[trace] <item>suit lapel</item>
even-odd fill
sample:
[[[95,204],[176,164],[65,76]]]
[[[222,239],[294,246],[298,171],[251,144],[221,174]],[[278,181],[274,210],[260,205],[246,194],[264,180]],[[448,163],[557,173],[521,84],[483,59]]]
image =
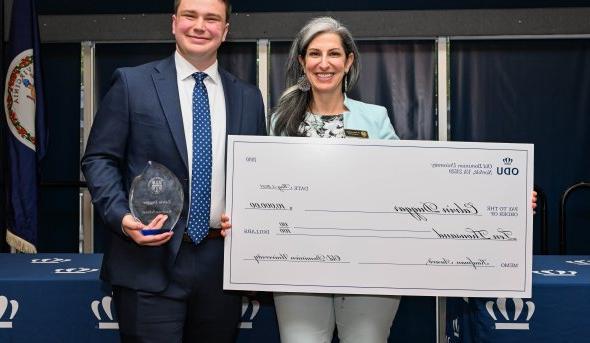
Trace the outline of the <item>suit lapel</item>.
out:
[[[176,78],[176,70],[174,62],[174,56],[171,56],[156,66],[156,71],[151,75],[156,89],[161,106],[167,120],[174,140],[179,153],[185,166],[188,170],[186,141],[185,137],[181,110],[180,105],[178,86]]]
[[[219,70],[224,90],[226,106],[226,133],[227,135],[239,133],[242,113],[242,93],[241,88],[237,86],[237,82],[234,76],[219,67]]]

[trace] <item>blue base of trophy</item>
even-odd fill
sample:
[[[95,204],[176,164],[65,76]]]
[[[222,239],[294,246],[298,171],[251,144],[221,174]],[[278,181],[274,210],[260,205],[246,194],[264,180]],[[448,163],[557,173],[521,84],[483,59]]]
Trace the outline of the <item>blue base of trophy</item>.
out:
[[[144,236],[148,236],[155,235],[167,232],[170,230],[158,229],[143,229],[141,231]]]

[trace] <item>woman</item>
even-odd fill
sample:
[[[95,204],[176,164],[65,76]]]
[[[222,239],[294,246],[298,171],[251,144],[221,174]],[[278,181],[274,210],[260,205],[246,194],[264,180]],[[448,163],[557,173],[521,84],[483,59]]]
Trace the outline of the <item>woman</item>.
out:
[[[280,98],[278,106],[272,118],[271,131],[272,135],[336,138],[344,138],[348,136],[363,136],[374,139],[398,139],[384,107],[363,103],[346,97],[346,91],[353,86],[359,76],[359,57],[357,48],[349,31],[337,21],[328,17],[320,17],[312,20],[303,27],[292,44],[287,64],[286,89]],[[387,341],[390,329],[400,302],[400,296],[375,296],[331,294],[274,293],[274,298],[282,343],[317,343],[331,342],[334,328],[337,327],[340,343],[382,343]],[[231,225],[228,216],[222,215],[222,236],[228,235]],[[536,193],[533,193],[533,208],[536,208]]]
[[[286,89],[282,95],[272,119],[271,131],[272,135],[338,138],[368,134],[369,139],[398,139],[384,107],[363,103],[346,97],[346,91],[354,85],[359,75],[359,57],[357,48],[349,31],[337,21],[328,17],[320,17],[312,20],[303,27],[292,44],[287,64]],[[382,343],[387,341],[391,325],[399,305],[400,296],[378,296],[321,294],[274,293],[274,297],[282,343],[303,342],[331,342],[335,324],[341,342],[377,342]]]

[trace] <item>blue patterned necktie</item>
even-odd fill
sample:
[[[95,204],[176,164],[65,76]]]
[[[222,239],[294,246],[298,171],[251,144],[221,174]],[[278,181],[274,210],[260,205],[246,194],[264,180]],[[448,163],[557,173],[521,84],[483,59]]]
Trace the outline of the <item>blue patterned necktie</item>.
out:
[[[208,75],[200,71],[192,74],[196,82],[193,90],[192,107],[193,122],[192,157],[191,190],[190,205],[188,225],[188,235],[196,245],[207,236],[209,229],[211,194],[212,157],[211,134],[211,123],[208,96],[207,90],[203,81]]]

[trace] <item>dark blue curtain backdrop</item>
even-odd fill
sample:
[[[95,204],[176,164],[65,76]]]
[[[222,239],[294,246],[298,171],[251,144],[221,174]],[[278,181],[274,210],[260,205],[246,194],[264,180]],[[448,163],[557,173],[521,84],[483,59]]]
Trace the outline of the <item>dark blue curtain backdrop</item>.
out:
[[[450,63],[451,87],[451,139],[457,141],[513,142],[535,144],[535,181],[547,194],[549,221],[549,243],[550,253],[558,253],[558,205],[561,194],[568,187],[582,180],[590,181],[590,100],[590,40],[572,39],[568,40],[514,40],[492,41],[451,41]],[[568,254],[590,254],[590,198],[579,199],[572,203],[572,213],[582,214],[568,218],[569,234]],[[539,253],[539,233],[535,232],[534,252]]]
[[[78,185],[80,178],[79,160],[80,156],[80,116],[81,112],[80,91],[81,78],[80,55],[80,45],[75,43],[49,43],[41,45],[42,66],[43,70],[48,132],[48,144],[47,153],[41,164],[41,179],[39,215],[38,246],[38,252],[78,252],[79,212],[79,190]]]
[[[436,56],[434,41],[358,41],[361,64],[361,73],[357,85],[349,94],[350,98],[385,106],[396,131],[402,139],[436,140],[435,91],[434,84]],[[431,297],[403,297],[390,334],[389,342],[435,342],[436,334],[435,321],[435,300]],[[291,42],[271,42],[270,53],[270,104],[275,107],[285,86],[285,66]]]
[[[102,99],[110,87],[111,77],[116,68],[136,66],[145,63],[167,57],[173,54],[175,50],[175,43],[104,43],[96,45],[96,74],[98,89],[97,99]],[[221,47],[218,54],[219,64],[224,68],[240,78],[255,85],[257,81],[257,48],[256,43],[250,42],[244,43],[232,42],[230,43],[224,43]]]
[[[359,80],[355,88],[348,93],[351,98],[380,105],[386,107],[391,120],[398,135],[403,139],[435,140],[437,136],[435,109],[435,70],[436,58],[434,41],[361,41],[357,42],[360,54],[361,72]],[[285,65],[289,50],[290,42],[271,42],[270,78],[270,102],[273,107],[277,104],[279,98],[285,86]]]
[[[99,102],[109,89],[112,75],[116,68],[136,66],[145,63],[167,57],[175,52],[175,43],[126,43],[108,44],[96,44],[96,74],[98,89],[97,98]],[[232,42],[223,44],[218,53],[219,65],[249,83],[256,84],[257,78],[257,47],[255,42]],[[103,224],[98,213],[95,213],[95,228],[94,233],[95,243],[94,248],[96,253],[104,252],[105,237]]]

